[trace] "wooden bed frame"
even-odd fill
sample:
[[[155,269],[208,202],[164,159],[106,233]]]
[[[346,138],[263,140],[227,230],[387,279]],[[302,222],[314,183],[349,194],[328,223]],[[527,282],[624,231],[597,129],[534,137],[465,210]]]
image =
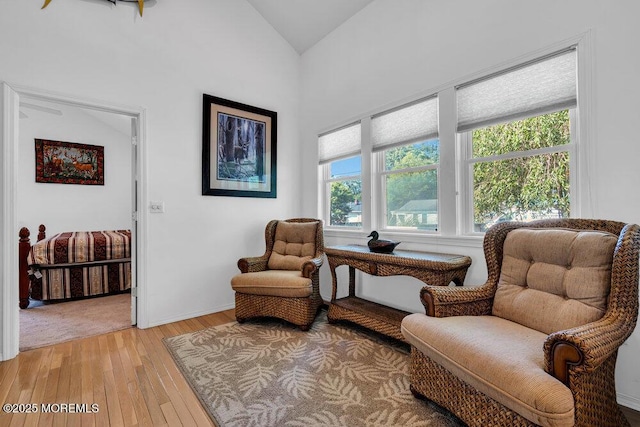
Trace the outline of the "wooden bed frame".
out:
[[[28,228],[24,227],[19,230],[19,307],[22,309],[28,308],[31,291],[31,284],[30,267],[27,260],[32,247],[30,240],[30,232]],[[102,261],[96,261],[77,263],[42,265],[38,265],[38,270],[49,270],[59,268],[74,267],[103,266],[109,264],[130,263],[132,258],[121,258]],[[37,242],[46,239],[46,228],[42,223],[38,229]],[[111,291],[103,294],[92,294],[91,296],[107,295],[113,293],[118,293],[115,291]],[[123,289],[119,292],[127,292],[129,288]],[[81,296],[72,296],[71,300]],[[55,299],[58,301],[63,301],[68,299]]]
[[[30,238],[30,232],[28,228],[24,227],[19,230],[19,307],[22,309],[28,308],[29,304],[30,280],[28,271],[29,269],[27,259],[31,247]],[[39,227],[39,231],[37,241],[43,240],[46,236],[46,228],[42,223]]]

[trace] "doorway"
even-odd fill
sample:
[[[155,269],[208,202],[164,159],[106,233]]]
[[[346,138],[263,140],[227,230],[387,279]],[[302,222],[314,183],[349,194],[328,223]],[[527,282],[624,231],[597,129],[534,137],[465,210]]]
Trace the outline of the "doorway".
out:
[[[20,173],[19,169],[20,115],[21,106],[39,106],[53,110],[74,108],[107,121],[128,121],[131,152],[130,189],[130,202],[131,210],[128,214],[131,222],[131,322],[142,327],[147,326],[144,293],[145,264],[144,260],[146,236],[144,232],[145,212],[137,207],[145,206],[145,161],[146,155],[144,147],[145,112],[143,108],[116,106],[102,101],[93,101],[14,86],[2,82],[2,137],[3,165],[1,197],[4,220],[2,226],[2,301],[3,315],[0,321],[0,329],[2,336],[1,361],[17,356],[19,343],[19,316],[17,288],[17,231],[19,227],[18,206],[19,195],[16,190]],[[29,108],[23,108],[22,116],[29,114]]]

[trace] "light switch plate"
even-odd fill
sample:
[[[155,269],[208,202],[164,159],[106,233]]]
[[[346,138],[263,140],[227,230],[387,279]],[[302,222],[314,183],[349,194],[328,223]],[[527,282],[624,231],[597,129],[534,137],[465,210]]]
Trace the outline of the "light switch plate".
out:
[[[155,201],[157,202],[152,201],[149,205],[149,209],[151,213],[164,213],[164,202],[160,201]]]

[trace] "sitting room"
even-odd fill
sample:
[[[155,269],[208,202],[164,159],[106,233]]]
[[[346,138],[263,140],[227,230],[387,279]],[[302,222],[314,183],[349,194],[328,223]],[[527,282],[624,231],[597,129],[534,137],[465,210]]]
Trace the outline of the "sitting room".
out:
[[[637,323],[640,199],[633,184],[640,181],[640,145],[634,142],[640,92],[640,57],[633,52],[640,39],[637,1],[382,0],[25,0],[2,2],[0,17],[0,164],[0,285],[0,425],[233,425],[640,426],[640,333]],[[42,292],[34,284],[48,267],[21,260],[19,245],[21,228],[29,228],[35,245],[40,224],[46,224],[47,234],[126,229],[130,237],[124,286],[106,290],[127,295],[126,327],[29,349],[21,347],[20,312],[34,313]],[[39,181],[47,171],[59,175],[65,167],[86,178],[89,159],[65,150],[66,161],[38,154],[38,141],[104,147],[102,181],[89,185]],[[60,133],[62,116],[28,107],[78,108],[92,117],[104,114],[125,118],[124,140],[116,140],[108,122],[84,126],[81,133]],[[63,296],[51,306],[64,307],[86,299],[93,283],[83,277],[73,297]]]

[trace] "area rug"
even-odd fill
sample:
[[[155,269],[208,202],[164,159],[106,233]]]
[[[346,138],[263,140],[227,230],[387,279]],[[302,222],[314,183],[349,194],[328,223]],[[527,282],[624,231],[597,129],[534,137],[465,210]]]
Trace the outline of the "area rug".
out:
[[[326,312],[322,311],[310,331],[304,332],[284,322],[270,321],[231,323],[165,339],[164,343],[194,391],[216,424],[221,427],[272,426],[462,426],[461,422],[441,408],[426,401],[415,398],[410,392],[408,371],[409,357],[406,347],[394,342],[381,340],[349,327],[327,324]]]
[[[19,350],[23,351],[86,337],[98,335],[131,327],[131,293],[124,293],[115,295],[80,300],[51,303],[31,302],[29,308],[20,310],[19,320],[20,324],[20,339]]]

